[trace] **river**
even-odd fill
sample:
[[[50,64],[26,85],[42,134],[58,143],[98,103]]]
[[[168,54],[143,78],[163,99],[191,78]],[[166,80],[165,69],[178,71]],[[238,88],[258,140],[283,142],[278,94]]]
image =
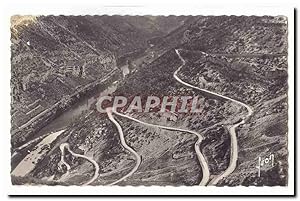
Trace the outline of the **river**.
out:
[[[94,91],[96,92],[92,94],[83,98],[64,112],[54,120],[50,122],[47,126],[43,127],[40,131],[35,134],[34,138],[29,141],[25,144],[15,149],[12,154],[11,163],[11,167],[15,176],[19,176],[23,175],[24,176],[32,170],[36,166],[37,161],[31,161],[34,159],[38,160],[40,158],[46,153],[43,152],[37,152],[34,150],[38,150],[41,144],[39,143],[30,150],[26,149],[29,146],[39,140],[44,138],[41,143],[44,148],[49,145],[58,137],[57,133],[60,134],[62,133],[61,130],[63,130],[71,124],[74,120],[82,115],[86,111],[90,110],[92,105],[96,103],[97,97],[106,95],[111,94],[116,90],[118,85],[118,81],[116,81],[113,83],[104,90],[99,88]],[[32,162],[24,162],[25,159]],[[20,172],[20,168],[22,171]],[[48,139],[45,141],[43,140]]]

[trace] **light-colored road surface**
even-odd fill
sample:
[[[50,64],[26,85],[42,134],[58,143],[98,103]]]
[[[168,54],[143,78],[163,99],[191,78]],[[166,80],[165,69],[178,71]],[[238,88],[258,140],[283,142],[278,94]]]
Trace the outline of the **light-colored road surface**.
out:
[[[197,87],[185,82],[179,78],[177,74],[186,63],[185,61],[180,54],[178,49],[175,49],[175,51],[178,56],[182,62],[182,65],[174,72],[173,76],[177,81],[186,86],[214,95],[233,102],[238,104],[246,108],[248,113],[247,114],[242,120],[242,121],[228,127],[229,129],[230,134],[231,138],[231,152],[230,163],[228,167],[224,172],[213,179],[209,184],[212,185],[216,185],[219,181],[225,177],[226,177],[234,171],[236,167],[238,156],[238,145],[237,140],[236,133],[235,129],[239,126],[245,123],[245,119],[252,115],[253,111],[251,107],[239,101],[220,94],[204,89]],[[205,54],[207,53],[202,53]]]
[[[175,131],[185,132],[193,134],[197,136],[198,138],[198,139],[194,146],[197,156],[198,159],[202,168],[203,176],[201,181],[199,185],[206,185],[209,179],[209,168],[207,162],[204,157],[200,150],[200,143],[202,142],[203,138],[201,135],[202,134],[197,133],[197,132],[184,129],[177,128],[152,124],[144,122],[127,115],[123,114],[120,113],[114,110],[111,111],[114,113],[120,116],[131,120],[147,126],[153,127],[157,127],[163,129]],[[122,133],[122,129],[121,126],[119,129],[120,129]]]
[[[244,103],[241,102],[226,96],[213,92],[210,91],[205,89],[202,89],[198,87],[192,85],[183,81],[178,77],[178,73],[185,64],[186,63],[184,59],[182,57],[179,52],[180,51],[176,49],[175,51],[177,55],[178,55],[181,60],[183,64],[175,71],[173,75],[176,80],[181,83],[189,87],[205,92],[216,96],[221,97],[227,100],[229,100],[238,104],[241,105],[247,109],[248,113],[246,117],[247,117],[251,116],[253,112],[252,108]]]
[[[131,120],[147,126],[156,127],[163,129],[190,133],[196,135],[198,139],[194,146],[197,157],[201,166],[203,175],[201,181],[199,185],[205,185],[208,183],[210,174],[208,165],[206,160],[200,150],[200,145],[203,139],[203,137],[197,132],[184,129],[177,128],[147,123],[139,120],[127,115],[118,112],[112,108],[107,108],[106,111],[109,119],[114,123],[117,128],[120,138],[122,146],[126,149],[136,157],[136,164],[134,168],[127,174],[121,178],[114,182],[108,185],[114,185],[124,180],[129,177],[136,172],[142,160],[140,155],[127,144],[124,135],[123,130],[119,123],[113,118],[113,113],[120,116]],[[223,95],[203,89],[197,87],[185,82],[179,78],[177,74],[186,63],[182,57],[177,49],[175,51],[178,56],[182,61],[182,65],[174,72],[173,76],[177,81],[186,86],[201,91],[211,94],[236,103],[246,108],[248,113],[241,121],[231,126],[228,126],[231,138],[231,152],[230,163],[228,167],[224,172],[213,179],[209,184],[215,185],[222,179],[230,174],[235,170],[237,162],[238,156],[238,150],[236,133],[235,129],[239,126],[245,123],[246,118],[252,115],[253,111],[251,107],[241,102]],[[64,176],[68,175],[71,168],[69,164],[64,160],[65,150],[66,148],[73,156],[83,158],[87,160],[93,164],[95,168],[95,172],[93,177],[88,182],[82,185],[87,185],[91,184],[94,180],[98,178],[99,174],[99,166],[96,161],[84,155],[74,153],[70,148],[69,143],[63,143],[60,145],[61,155],[60,167],[63,163],[67,168],[67,172]],[[18,176],[18,171],[15,171],[18,167],[12,173]],[[47,141],[47,137],[41,142]],[[24,175],[24,171],[22,171],[22,175]]]
[[[87,182],[83,184],[83,186],[91,184],[94,180],[98,178],[99,174],[99,166],[96,161],[91,158],[84,155],[78,154],[73,152],[70,148],[69,144],[67,143],[63,143],[60,145],[61,155],[61,163],[65,165],[66,165],[67,169],[67,173],[65,174],[69,174],[69,171],[71,168],[69,164],[65,162],[64,157],[65,151],[63,150],[67,149],[73,156],[86,159],[87,160],[92,163],[95,168],[95,172],[93,177]]]
[[[233,125],[234,126],[229,126],[227,127],[229,131],[231,139],[231,150],[230,163],[227,169],[221,174],[216,177],[210,181],[209,185],[215,185],[222,179],[226,177],[232,173],[235,169],[237,164],[238,156],[238,146],[236,133],[235,129],[240,125],[245,123],[243,119],[242,121],[238,123]]]
[[[114,185],[124,180],[129,177],[136,172],[138,168],[141,163],[141,156],[134,150],[129,146],[128,146],[124,137],[124,134],[122,128],[119,123],[115,120],[112,114],[112,113],[116,113],[113,109],[109,107],[110,108],[106,108],[106,111],[109,119],[114,123],[117,128],[120,138],[121,143],[124,148],[126,149],[136,157],[136,164],[134,168],[127,174],[121,178],[114,182],[108,185]]]

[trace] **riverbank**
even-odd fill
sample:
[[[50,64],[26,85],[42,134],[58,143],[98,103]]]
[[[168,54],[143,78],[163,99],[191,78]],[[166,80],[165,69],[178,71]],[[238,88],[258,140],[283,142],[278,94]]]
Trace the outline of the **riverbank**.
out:
[[[13,149],[25,143],[24,142],[28,141],[37,136],[35,136],[36,133],[52,121],[69,109],[75,104],[79,101],[85,97],[95,93],[95,91],[99,91],[103,90],[108,86],[119,79],[120,79],[121,75],[118,69],[114,69],[103,78],[103,79],[95,81],[83,87],[70,95],[70,100],[66,106],[63,99],[54,104],[53,106],[45,110],[33,118],[31,119],[18,129],[12,130],[11,132],[12,138],[11,136],[12,148]]]

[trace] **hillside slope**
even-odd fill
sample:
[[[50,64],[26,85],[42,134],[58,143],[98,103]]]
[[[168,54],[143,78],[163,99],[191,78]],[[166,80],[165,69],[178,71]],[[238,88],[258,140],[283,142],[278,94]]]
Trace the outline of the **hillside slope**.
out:
[[[228,128],[243,119],[247,110],[239,104],[224,98],[188,87],[174,79],[174,72],[181,67],[178,75],[184,82],[242,102],[252,107],[255,113],[237,128],[238,156],[237,165],[233,173],[221,180],[217,185],[247,185],[286,186],[288,177],[287,144],[287,22],[285,17],[225,16],[197,16],[186,20],[184,24],[173,29],[166,35],[151,38],[148,42],[153,45],[152,49],[163,50],[157,59],[140,67],[118,83],[118,87],[111,95],[130,97],[139,95],[143,97],[150,96],[199,96],[201,112],[196,114],[186,113],[155,112],[145,113],[133,112],[128,115],[147,123],[191,130],[200,134],[204,138],[199,147],[209,166],[210,180],[215,178],[228,168],[231,158],[231,137]],[[93,110],[87,111],[72,123],[50,146],[50,151],[25,178],[33,184],[46,183],[53,185],[81,185],[90,179],[94,171],[93,166],[87,161],[73,157],[70,153],[66,153],[66,160],[71,166],[71,173],[66,175],[66,167],[60,168],[61,159],[60,144],[67,142],[73,151],[90,157],[98,163],[100,168],[100,176],[90,185],[107,185],[126,175],[135,165],[135,158],[121,144],[117,129],[108,118],[106,113],[99,113],[94,105]],[[122,127],[127,144],[135,150],[142,158],[141,164],[136,172],[118,185],[198,185],[202,178],[202,169],[197,158],[194,147],[197,140],[196,136],[189,133],[149,127],[122,117],[114,116]],[[262,167],[260,177],[256,168],[259,157],[265,158],[274,155],[274,165]],[[13,184],[24,184],[22,179],[13,177]],[[185,64],[175,52],[175,48],[179,50]],[[154,28],[149,30],[156,32]]]

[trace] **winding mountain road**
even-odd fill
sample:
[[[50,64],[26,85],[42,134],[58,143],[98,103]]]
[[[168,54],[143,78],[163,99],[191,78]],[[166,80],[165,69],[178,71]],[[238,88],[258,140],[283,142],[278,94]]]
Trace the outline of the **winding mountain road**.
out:
[[[230,163],[226,170],[220,175],[216,177],[210,181],[209,185],[215,185],[222,179],[226,177],[232,173],[235,169],[237,164],[238,156],[238,146],[236,133],[235,129],[240,125],[244,124],[245,122],[243,119],[242,121],[232,126],[228,126],[227,128],[229,131],[231,139],[231,150]]]
[[[186,63],[180,54],[178,49],[174,49],[176,53],[182,62],[182,65],[174,72],[173,77],[180,83],[188,87],[211,94],[233,102],[238,104],[246,108],[248,112],[246,116],[239,122],[231,126],[227,127],[230,133],[231,141],[231,152],[230,163],[228,167],[224,172],[213,179],[209,182],[210,175],[208,164],[200,149],[200,145],[203,139],[202,135],[194,131],[183,129],[165,126],[154,124],[147,123],[127,115],[119,113],[115,109],[110,107],[106,109],[107,114],[110,121],[114,123],[117,128],[122,146],[135,156],[136,160],[136,163],[133,169],[127,174],[121,178],[114,182],[108,185],[114,185],[124,180],[132,175],[136,172],[142,161],[141,157],[134,149],[127,145],[121,125],[114,119],[113,114],[123,117],[147,126],[153,127],[157,127],[163,129],[190,133],[196,135],[198,139],[195,144],[194,147],[197,157],[202,169],[202,179],[199,185],[204,186],[208,184],[208,181],[210,185],[216,185],[220,180],[229,175],[235,170],[237,162],[238,156],[238,149],[236,132],[236,128],[244,123],[247,118],[252,115],[253,111],[251,107],[239,101],[217,93],[204,89],[197,87],[185,82],[178,77],[178,73]],[[65,148],[74,156],[83,158],[89,161],[94,165],[95,169],[95,173],[93,177],[86,183],[83,185],[88,185],[92,183],[99,175],[99,166],[96,161],[90,158],[83,155],[74,153],[70,148],[68,143],[64,143],[60,145],[61,154],[61,164],[66,165],[67,169],[67,175],[71,168],[69,164],[64,160]]]
[[[128,146],[124,137],[123,129],[122,128],[119,123],[115,120],[112,114],[113,112],[116,113],[113,109],[113,108],[108,107],[110,108],[106,108],[106,110],[108,117],[115,125],[116,126],[119,133],[122,146],[126,149],[136,157],[136,164],[134,168],[127,174],[121,178],[114,182],[108,185],[114,185],[124,180],[129,177],[136,172],[136,171],[141,163],[142,160],[140,155],[133,149],[129,146]]]
[[[146,125],[144,126],[157,127],[163,129],[175,131],[185,132],[193,134],[197,136],[198,138],[194,146],[197,156],[198,159],[202,168],[203,176],[201,181],[199,185],[206,185],[209,180],[209,168],[207,162],[204,157],[200,150],[200,143],[202,142],[203,138],[200,134],[194,131],[183,129],[171,127],[158,125],[156,124],[152,124],[141,121],[130,116],[123,114],[122,114],[111,108],[107,109],[107,112],[110,118],[112,112],[119,116],[126,118],[141,124]],[[120,133],[120,137],[124,138],[123,133],[121,126],[117,123],[113,122],[117,125],[119,133]],[[134,169],[130,172],[131,173],[129,176],[133,174],[137,169],[138,165],[136,165]],[[140,163],[140,161],[137,161],[137,164]],[[128,176],[129,175],[126,175],[126,179]],[[138,156],[137,154],[136,157]]]
[[[182,57],[177,49],[175,51],[177,55],[178,55],[181,60],[183,64],[174,72],[173,76],[176,80],[184,85],[210,94],[220,97],[224,99],[229,100],[238,104],[246,108],[248,112],[247,116],[244,118],[251,116],[253,112],[253,109],[249,106],[244,103],[239,101],[223,95],[213,92],[210,91],[205,89],[200,89],[202,88],[197,87],[185,82],[179,78],[177,74],[186,63],[184,59]]]
[[[238,104],[246,108],[248,112],[246,116],[241,119],[243,120],[233,125],[228,127],[230,133],[231,141],[231,152],[230,163],[228,167],[224,172],[213,179],[211,180],[210,185],[216,185],[220,180],[229,175],[235,170],[237,162],[238,156],[238,146],[236,132],[236,128],[241,125],[244,124],[246,119],[252,115],[253,111],[253,109],[249,106],[244,103],[239,101],[220,94],[204,89],[197,87],[185,82],[179,78],[177,74],[186,63],[186,62],[182,57],[180,54],[178,49],[175,49],[175,51],[178,56],[182,62],[182,65],[174,72],[173,76],[177,81],[186,86],[214,95],[233,102]],[[203,54],[207,54],[205,53],[203,52]]]
[[[60,145],[61,155],[61,163],[65,165],[66,165],[67,169],[67,173],[66,174],[68,175],[71,168],[69,164],[64,160],[65,151],[63,150],[67,149],[73,156],[86,159],[87,160],[92,163],[95,168],[95,172],[93,177],[87,182],[83,184],[83,186],[91,184],[94,180],[98,178],[99,174],[99,166],[97,162],[91,158],[84,155],[78,154],[73,152],[70,148],[69,143],[63,143]]]

